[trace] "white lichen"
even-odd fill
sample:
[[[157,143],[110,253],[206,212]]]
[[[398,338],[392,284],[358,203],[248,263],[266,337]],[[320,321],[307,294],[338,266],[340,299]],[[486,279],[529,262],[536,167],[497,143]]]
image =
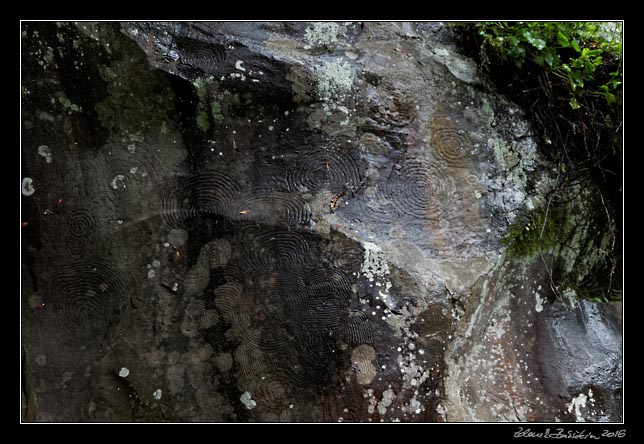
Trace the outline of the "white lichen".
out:
[[[381,248],[373,242],[364,242],[364,257],[360,272],[370,281],[374,281],[374,279],[380,277],[380,278],[384,277],[390,273],[388,266],[384,258],[384,254]]]
[[[535,311],[539,313],[543,311],[543,304],[544,300],[541,297],[539,293],[535,293],[535,301],[536,299],[535,306]]]
[[[333,61],[331,62],[325,62],[321,65],[315,68],[316,76],[316,90],[319,98],[324,101],[327,109],[335,109],[347,98],[352,89],[356,75],[355,70],[346,62]]]
[[[562,292],[562,294],[563,298],[567,301],[570,307],[574,309],[577,306],[579,299],[574,289],[568,288]]]
[[[570,414],[574,411],[576,422],[586,422],[582,414],[581,409],[586,407],[586,401],[588,400],[588,396],[584,393],[580,393],[580,394],[572,399],[570,403],[567,404],[567,410]]]
[[[52,153],[50,148],[46,145],[42,145],[38,147],[38,154],[42,157],[44,157],[47,163],[51,163],[52,159]]]
[[[30,196],[34,194],[35,190],[33,186],[33,179],[32,179],[28,177],[24,177],[22,181],[22,194],[25,196]]]
[[[515,141],[508,144],[505,140],[497,137],[492,137],[488,139],[487,145],[493,149],[495,161],[502,175],[496,179],[496,181],[500,189],[495,193],[501,201],[500,205],[507,205],[513,208],[526,203],[527,196],[526,193],[529,172],[534,171],[536,160],[536,144],[532,138],[523,138],[519,141]],[[530,206],[535,207],[538,203],[537,199],[533,198],[530,202]],[[512,212],[509,216],[511,222],[514,218]],[[546,185],[545,181],[541,186]]]
[[[389,293],[392,285],[389,279],[390,270],[387,262],[386,262],[384,253],[380,247],[374,243],[370,242],[364,242],[364,256],[360,271],[364,276],[378,288],[378,296],[390,309],[395,308],[395,304]]]
[[[381,416],[385,415],[387,409],[392,403],[396,396],[394,391],[390,388],[383,392],[382,398],[378,404],[378,412]]]
[[[245,70],[247,69],[242,66],[244,62],[245,61],[239,60],[237,60],[235,64],[235,68],[238,70],[243,71],[247,71]]]
[[[119,372],[119,376],[123,378],[127,377],[129,375],[130,371],[125,367],[123,367]]]
[[[159,400],[162,398],[162,391],[161,389],[157,389],[153,394],[154,399],[158,401]]]
[[[256,403],[252,398],[251,394],[247,391],[246,391],[241,395],[240,399],[247,409],[252,409],[256,407]]]
[[[337,42],[337,38],[340,31],[340,25],[334,22],[312,22],[306,30],[304,36],[305,41],[310,45],[328,45]]]
[[[56,91],[55,95],[62,106],[70,112],[78,112],[83,111],[81,107],[71,102],[62,91]]]
[[[120,174],[114,177],[111,182],[111,186],[113,189],[117,189],[118,187],[118,182],[123,182],[122,186],[123,186],[124,189],[126,186],[124,182],[125,178],[125,176]]]

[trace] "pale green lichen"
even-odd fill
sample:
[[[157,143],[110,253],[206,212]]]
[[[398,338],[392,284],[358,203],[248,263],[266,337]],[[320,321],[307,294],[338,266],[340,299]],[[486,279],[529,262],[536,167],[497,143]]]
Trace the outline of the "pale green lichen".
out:
[[[223,122],[224,118],[224,116],[222,112],[222,107],[220,103],[216,101],[213,100],[211,103],[211,115],[214,121],[219,123]]]
[[[497,164],[505,174],[516,190],[525,190],[528,178],[527,172],[533,170],[536,159],[536,145],[530,139],[523,142],[512,142],[508,144],[502,139],[498,137],[493,137],[488,139],[488,145],[493,148],[495,160]]]
[[[240,400],[244,405],[246,408],[250,410],[256,407],[257,403],[252,399],[252,395],[247,391],[246,391],[241,395]]]
[[[563,298],[571,308],[575,308],[577,306],[578,302],[578,298],[577,294],[574,289],[568,288],[566,288],[562,293]]]
[[[52,64],[54,59],[54,53],[52,48],[51,47],[47,47],[44,56],[43,54],[43,59],[46,65]]]
[[[25,196],[30,196],[35,193],[35,188],[33,185],[33,179],[28,177],[24,177],[22,181],[22,194]]]
[[[305,41],[310,45],[329,45],[337,42],[338,35],[341,31],[341,25],[334,22],[311,22],[305,32],[304,37]]]
[[[491,127],[493,124],[495,115],[494,110],[491,104],[488,100],[482,100],[481,108],[481,112],[485,117],[485,121],[486,119],[487,126]]]
[[[196,93],[199,100],[197,105],[196,116],[196,124],[205,134],[209,131],[211,122],[218,123],[224,122],[227,111],[228,103],[239,103],[239,97],[228,94],[225,92],[219,92],[219,83],[211,76],[197,78],[193,82]]]
[[[353,87],[356,76],[355,70],[346,62],[334,61],[329,62],[325,62],[315,68],[316,80],[316,90],[319,98],[324,101],[329,108],[334,109],[338,106],[347,98]]]
[[[212,77],[208,77],[206,78],[197,78],[193,83],[199,100],[196,113],[196,125],[205,133],[210,129],[210,122],[207,109],[207,85],[212,81]]]
[[[197,126],[204,132],[206,132],[209,130],[210,126],[209,118],[207,112],[203,111],[198,111],[196,119]]]
[[[200,77],[194,80],[193,84],[195,87],[197,95],[200,101],[204,101],[206,99],[207,91],[207,87],[213,80],[213,76],[208,76],[204,78]]]
[[[70,112],[78,112],[82,111],[82,107],[79,106],[75,104],[68,99],[64,92],[58,90],[55,94],[56,98],[57,96],[58,101],[64,108]]]

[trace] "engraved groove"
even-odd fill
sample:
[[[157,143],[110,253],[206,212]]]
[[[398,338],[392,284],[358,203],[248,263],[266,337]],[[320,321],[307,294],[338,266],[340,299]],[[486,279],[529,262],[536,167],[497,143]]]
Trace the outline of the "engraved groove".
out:
[[[115,323],[119,320],[125,305],[133,292],[133,286],[129,279],[123,272],[107,261],[100,259],[88,259],[88,260],[73,262],[60,266],[55,270],[50,291],[53,308],[63,325],[72,332],[85,333],[97,332],[104,333]]]

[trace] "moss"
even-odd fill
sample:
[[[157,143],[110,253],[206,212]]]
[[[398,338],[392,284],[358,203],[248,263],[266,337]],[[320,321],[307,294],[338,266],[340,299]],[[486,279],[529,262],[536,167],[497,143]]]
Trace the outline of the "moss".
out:
[[[197,95],[200,101],[200,102],[205,100],[207,91],[206,88],[207,83],[212,80],[212,76],[208,78],[197,78],[193,83],[195,87]]]
[[[211,106],[211,114],[214,121],[219,123],[223,122],[224,118],[222,111],[222,107],[220,103],[216,101],[212,101]]]
[[[570,303],[570,299],[585,299],[596,302],[621,299],[621,288],[616,271],[618,267],[612,245],[616,232],[614,223],[606,219],[602,202],[598,193],[588,184],[572,186],[565,194],[567,200],[560,196],[560,204],[552,203],[546,216],[545,207],[521,213],[511,225],[502,241],[507,247],[508,256],[512,258],[529,258],[540,253],[549,253],[556,259],[551,273],[564,298]]]
[[[207,112],[201,110],[197,112],[196,122],[198,126],[203,132],[207,132],[209,130],[210,126],[209,118]]]
[[[552,250],[563,237],[567,229],[565,213],[560,209],[551,209],[546,213],[546,208],[535,210],[535,211],[523,213],[517,217],[515,222],[510,226],[506,236],[500,241],[508,247],[508,253],[510,257],[528,257],[538,253]]]
[[[148,62],[143,52],[127,38],[109,28],[100,28],[101,40],[109,43],[115,57],[106,65],[98,65],[103,79],[107,84],[107,96],[94,106],[102,125],[113,134],[159,133],[163,122],[168,121],[168,113],[173,107],[173,94],[165,75],[149,68]]]
[[[222,106],[214,97],[218,96],[217,91],[219,83],[211,76],[197,78],[193,82],[198,99],[198,103],[196,109],[196,125],[205,133],[209,132],[211,120],[216,123],[220,123],[224,121],[224,116],[222,112]]]

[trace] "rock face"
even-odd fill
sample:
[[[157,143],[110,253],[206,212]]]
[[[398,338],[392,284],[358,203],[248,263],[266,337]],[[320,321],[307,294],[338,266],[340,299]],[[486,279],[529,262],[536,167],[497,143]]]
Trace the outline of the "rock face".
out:
[[[467,299],[469,306],[446,356],[450,370],[446,385],[447,397],[449,401],[448,420],[454,418],[466,421],[613,421],[621,416],[621,332],[612,307],[581,301],[572,308],[559,301],[547,305],[541,298],[547,291],[548,276],[541,264],[504,263],[475,285]],[[588,397],[588,402],[580,409],[574,406],[574,402],[579,396]]]
[[[23,257],[22,277],[23,419],[27,421],[534,421],[615,420],[621,417],[621,323],[610,308],[583,301],[572,310],[549,297],[549,278],[540,260],[508,259],[499,241],[520,208],[542,205],[550,182],[528,123],[518,108],[490,90],[471,60],[460,55],[445,24],[437,23],[239,23],[24,23],[23,28],[22,181]]]

